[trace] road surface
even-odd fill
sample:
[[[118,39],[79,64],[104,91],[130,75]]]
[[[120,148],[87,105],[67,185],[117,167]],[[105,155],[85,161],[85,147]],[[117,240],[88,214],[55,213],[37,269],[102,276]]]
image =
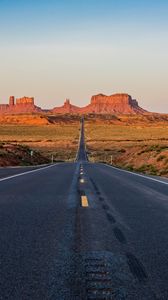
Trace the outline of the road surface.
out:
[[[101,164],[92,164],[88,162],[85,150],[83,121],[82,120],[80,143],[76,162],[45,166],[40,169],[0,169],[0,299],[35,300],[51,299],[56,300],[127,299],[131,300],[140,299],[168,299],[168,181],[160,178],[143,176]]]

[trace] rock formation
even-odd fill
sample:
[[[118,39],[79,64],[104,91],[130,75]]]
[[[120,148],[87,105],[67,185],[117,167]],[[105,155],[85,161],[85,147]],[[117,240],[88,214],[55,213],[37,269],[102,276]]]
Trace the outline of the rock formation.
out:
[[[17,98],[16,101],[16,105],[21,105],[19,104],[24,105],[34,105],[34,97],[23,97],[21,98]]]
[[[63,113],[61,114],[68,113],[79,113],[80,108],[71,104],[69,99],[66,99],[63,106],[59,107],[55,107],[52,111],[54,113]]]
[[[139,106],[137,101],[132,99],[131,95],[125,94],[115,94],[110,96],[102,95],[104,94],[99,94],[95,96],[92,96],[90,104],[84,108],[83,107],[83,111],[87,113],[106,114],[112,114],[110,113],[117,114],[136,114],[141,113],[139,114],[145,113],[145,110],[140,107]]]
[[[79,107],[72,105],[68,99],[64,102],[63,106],[53,108],[52,110],[43,110],[35,105],[34,98],[25,97],[16,99],[16,104],[14,96],[9,97],[9,104],[0,104],[0,114],[21,113],[31,113],[46,112],[50,112],[54,114],[58,113],[61,114],[87,114],[91,113],[100,114],[143,114],[147,112],[139,106],[137,101],[133,99],[130,95],[122,93],[108,96],[101,94],[96,95],[92,96],[90,104],[84,107]]]
[[[41,112],[42,110],[34,104],[34,98],[25,97],[16,99],[16,104],[15,102],[15,98],[14,96],[10,96],[9,100],[9,104],[0,104],[0,113],[7,114],[27,113],[32,113]]]
[[[67,99],[63,106],[54,108],[51,112],[58,113],[76,113],[80,114],[84,113],[89,114],[87,113],[104,114],[142,114],[146,112],[146,111],[139,106],[137,101],[133,99],[130,95],[126,94],[116,94],[109,96],[108,96],[101,94],[97,94],[99,95],[92,96],[90,104],[82,108],[75,106],[73,106]]]

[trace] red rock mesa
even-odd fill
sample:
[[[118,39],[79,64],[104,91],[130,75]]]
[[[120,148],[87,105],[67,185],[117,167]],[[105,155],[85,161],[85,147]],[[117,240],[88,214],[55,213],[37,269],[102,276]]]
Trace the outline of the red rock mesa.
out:
[[[147,112],[139,106],[137,101],[133,99],[130,95],[122,93],[119,94],[115,94],[110,96],[108,96],[101,94],[96,95],[92,96],[90,104],[84,107],[79,107],[72,105],[68,99],[64,102],[63,106],[53,108],[52,110],[48,110],[48,112],[55,113],[66,114],[64,113],[77,114],[87,114],[91,113],[100,114],[143,114]],[[0,114],[21,113],[27,113],[46,112],[34,104],[34,98],[25,97],[17,99],[15,104],[15,97],[12,95],[9,99],[9,104],[0,104]]]
[[[21,113],[28,113],[39,112],[42,110],[34,104],[34,98],[25,97],[16,99],[16,104],[15,102],[15,98],[14,96],[10,96],[9,100],[9,104],[0,104],[0,113],[8,114],[12,113],[10,114],[16,113],[14,114]]]
[[[55,107],[52,111],[54,113],[63,113],[61,114],[66,113],[79,113],[80,108],[71,104],[69,99],[66,99],[63,105],[64,106],[59,107]]]
[[[117,114],[142,114],[146,112],[144,109],[139,106],[137,101],[133,99],[130,95],[126,94],[116,94],[109,96],[108,96],[101,94],[97,94],[99,95],[92,96],[90,104],[82,108],[72,105],[69,100],[66,100],[66,101],[63,106],[54,108],[52,111],[55,113],[86,113],[107,114],[112,114],[110,113]]]

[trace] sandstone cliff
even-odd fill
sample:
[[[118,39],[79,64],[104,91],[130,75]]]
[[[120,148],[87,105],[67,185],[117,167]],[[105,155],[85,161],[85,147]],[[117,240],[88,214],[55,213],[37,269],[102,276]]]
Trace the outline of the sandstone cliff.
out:
[[[51,112],[58,113],[76,113],[80,114],[84,113],[89,114],[89,113],[102,114],[142,114],[146,112],[146,111],[139,106],[137,101],[133,99],[130,95],[126,94],[116,94],[109,96],[108,96],[101,94],[97,94],[99,95],[92,96],[90,104],[82,108],[72,105],[69,100],[66,100],[66,101],[63,106],[54,108]]]
[[[139,106],[137,101],[132,99],[131,95],[125,94],[115,94],[110,96],[102,95],[104,94],[99,94],[91,97],[91,102],[89,105],[82,109],[82,111],[86,113],[109,114],[111,113],[116,114],[141,114],[145,113],[145,110],[140,107]]]
[[[66,99],[66,100],[63,105],[64,106],[56,107],[51,111],[54,113],[59,113],[63,114],[68,113],[77,113],[77,115],[80,111],[80,108],[71,104],[70,101],[71,100]]]
[[[35,113],[42,112],[41,108],[37,107],[34,103],[34,98],[32,97],[25,97],[16,99],[16,104],[15,102],[15,98],[14,96],[10,96],[9,100],[9,104],[1,104],[0,107],[0,113],[3,114],[12,114],[29,113]]]
[[[101,94],[96,95],[92,96],[90,104],[84,107],[79,107],[72,105],[68,99],[64,102],[63,106],[52,108],[54,109],[46,111],[55,114],[88,114],[92,113],[99,114],[143,114],[147,112],[139,106],[137,101],[133,99],[130,95],[122,93],[116,94],[108,96]],[[21,98],[15,100],[14,96],[11,96],[9,100],[9,104],[0,104],[0,114],[11,114],[28,113],[32,113],[47,112],[38,107],[34,103],[34,98],[25,97]]]

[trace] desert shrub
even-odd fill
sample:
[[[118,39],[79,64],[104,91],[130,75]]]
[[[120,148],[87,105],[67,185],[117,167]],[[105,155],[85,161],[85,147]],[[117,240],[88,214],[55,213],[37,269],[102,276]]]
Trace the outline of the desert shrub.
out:
[[[158,173],[158,171],[156,167],[152,165],[149,165],[149,170],[150,174],[155,175],[159,174]]]
[[[168,173],[168,168],[161,170],[159,174],[160,176],[165,175],[167,175]]]
[[[7,153],[5,149],[0,149],[0,156],[3,156],[7,154],[5,153]]]
[[[161,151],[160,146],[156,144],[157,145],[154,145],[147,147],[145,152],[150,152],[154,151],[159,152]]]
[[[119,149],[118,152],[123,153],[127,152],[126,151],[125,149]]]
[[[157,158],[157,162],[164,160],[166,157],[165,155],[161,155]]]
[[[131,165],[126,165],[125,168],[129,171],[133,171],[134,169],[135,168]]]
[[[144,149],[137,154],[140,155],[144,153],[153,152],[155,152],[159,154],[160,153],[168,148],[166,145],[161,145],[155,144],[157,145],[153,145],[149,146],[145,149]]]
[[[158,170],[157,169],[154,165],[150,164],[144,164],[142,165],[138,168],[136,168],[136,171],[144,173],[148,173],[152,175],[156,175],[158,174]]]
[[[141,165],[139,168],[137,168],[135,169],[139,172],[146,172],[144,171],[148,170],[148,165],[146,164]]]

